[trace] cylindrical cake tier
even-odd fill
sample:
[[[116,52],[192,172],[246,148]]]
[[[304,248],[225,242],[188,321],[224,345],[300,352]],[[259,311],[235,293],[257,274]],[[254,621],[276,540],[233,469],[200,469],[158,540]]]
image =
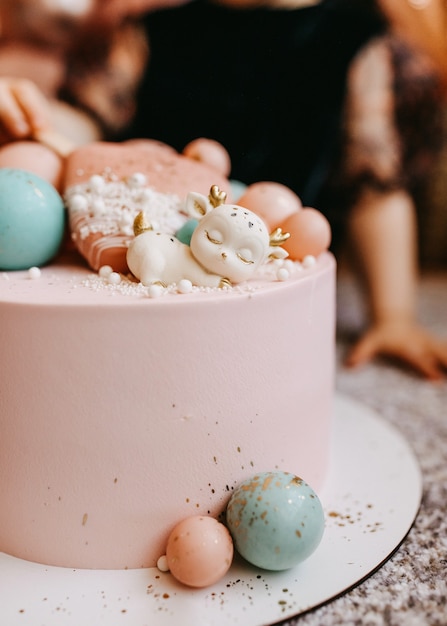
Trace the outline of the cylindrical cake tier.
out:
[[[274,281],[247,290],[239,289],[150,297],[97,286],[89,280],[90,271],[68,265],[44,267],[40,278],[32,280],[25,271],[0,275],[0,433],[0,550],[18,557],[47,564],[79,568],[131,568],[153,566],[164,552],[169,532],[178,521],[193,514],[221,515],[235,486],[260,471],[282,470],[298,474],[319,491],[326,475],[330,447],[334,368],[335,262],[328,252],[311,268],[303,270],[284,282]]]

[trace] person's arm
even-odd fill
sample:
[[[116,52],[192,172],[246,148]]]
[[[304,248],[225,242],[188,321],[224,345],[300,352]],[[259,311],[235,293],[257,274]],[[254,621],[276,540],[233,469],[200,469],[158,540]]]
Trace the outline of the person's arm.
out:
[[[386,39],[377,39],[364,48],[355,59],[349,72],[346,114],[346,132],[347,140],[344,170],[347,181],[370,180],[372,184],[363,184],[348,219],[348,235],[357,259],[357,266],[363,277],[370,310],[370,326],[348,356],[347,363],[353,367],[380,355],[386,355],[403,361],[431,379],[439,378],[447,364],[447,346],[431,336],[418,325],[416,318],[416,293],[418,280],[417,229],[414,204],[410,195],[400,184],[402,166],[402,138],[398,133],[395,122],[394,77],[389,48]]]
[[[383,194],[366,192],[352,212],[349,224],[349,235],[355,249],[365,283],[370,309],[371,325],[348,355],[347,364],[351,366],[359,365],[379,355],[395,358],[407,364],[431,380],[439,379],[447,367],[447,346],[424,330],[418,323],[416,317],[416,292],[418,277],[417,266],[416,223],[414,207],[411,198],[404,190]]]

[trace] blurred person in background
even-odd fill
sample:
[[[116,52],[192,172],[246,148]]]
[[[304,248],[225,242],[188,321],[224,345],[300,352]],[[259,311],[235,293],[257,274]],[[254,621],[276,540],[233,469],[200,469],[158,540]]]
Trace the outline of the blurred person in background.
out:
[[[36,164],[42,156],[43,168],[48,167],[53,182],[57,187],[62,166],[54,152],[41,146],[21,142],[33,140],[49,143],[63,153],[73,146],[99,139],[114,139],[129,124],[135,112],[136,91],[145,67],[148,51],[145,33],[134,17],[138,12],[133,1],[129,0],[127,10],[121,1],[119,12],[113,0],[110,0],[110,12],[106,0],[0,0],[0,145],[5,146],[0,152],[0,165],[20,163],[25,147]],[[145,0],[144,9],[152,2]]]
[[[233,160],[231,176],[247,184],[260,180],[274,180],[290,186],[306,205],[315,206],[328,216],[333,230],[335,247],[346,235],[363,273],[370,310],[370,324],[346,360],[353,367],[381,354],[397,358],[431,379],[440,379],[447,367],[447,346],[420,327],[414,310],[417,279],[417,230],[414,199],[418,186],[424,182],[440,148],[440,105],[445,85],[445,15],[442,0],[233,0],[207,1],[151,0],[0,0],[0,139],[7,144],[0,152],[0,164],[9,162],[16,140],[33,139],[44,141],[53,129],[77,143],[103,138],[145,137],[162,140],[181,151],[190,140],[204,136],[221,142]]]
[[[304,205],[314,206],[326,214],[332,226],[335,252],[345,237],[355,255],[355,266],[361,270],[369,308],[369,325],[346,359],[349,366],[361,365],[379,354],[398,359],[431,379],[440,379],[447,369],[447,344],[422,329],[415,316],[418,275],[417,227],[414,197],[425,182],[441,149],[441,128],[445,35],[442,1],[434,0],[422,8],[407,0],[273,0],[262,2],[255,0],[196,0],[180,7],[150,13],[145,20],[152,56],[140,90],[139,107],[130,134],[162,140],[180,150],[195,137],[208,137],[223,143],[232,158],[232,177],[248,184],[263,179],[284,183],[299,195]]]

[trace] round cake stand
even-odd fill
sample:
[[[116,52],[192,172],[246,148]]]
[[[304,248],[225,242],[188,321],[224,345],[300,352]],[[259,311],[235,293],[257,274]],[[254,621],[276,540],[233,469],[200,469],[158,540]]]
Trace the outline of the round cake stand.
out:
[[[179,584],[168,574],[152,569],[119,571],[77,570],[44,566],[0,554],[0,623],[10,626],[177,626],[225,626],[229,625],[256,626],[276,623],[314,608],[342,594],[369,576],[391,556],[409,531],[420,505],[422,482],[419,467],[412,451],[397,430],[368,408],[345,397],[337,396],[333,448],[330,476],[320,496],[326,513],[326,528],[322,542],[310,558],[291,570],[275,573],[256,569],[236,558],[227,576],[215,586],[200,590],[193,590]]]

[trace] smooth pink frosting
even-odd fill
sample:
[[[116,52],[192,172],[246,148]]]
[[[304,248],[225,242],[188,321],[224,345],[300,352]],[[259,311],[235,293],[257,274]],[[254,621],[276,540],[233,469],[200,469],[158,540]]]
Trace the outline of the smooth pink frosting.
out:
[[[0,273],[0,381],[0,550],[35,562],[78,568],[116,568],[152,566],[165,551],[167,538],[174,525],[187,516],[206,513],[218,518],[236,485],[260,471],[283,470],[298,474],[319,491],[327,472],[331,429],[334,364],[335,262],[329,253],[322,254],[315,265],[283,281],[257,282],[252,288],[164,295],[154,299],[130,283],[129,290],[104,284],[88,270],[68,260],[42,269],[40,278],[32,279],[27,272]]]

